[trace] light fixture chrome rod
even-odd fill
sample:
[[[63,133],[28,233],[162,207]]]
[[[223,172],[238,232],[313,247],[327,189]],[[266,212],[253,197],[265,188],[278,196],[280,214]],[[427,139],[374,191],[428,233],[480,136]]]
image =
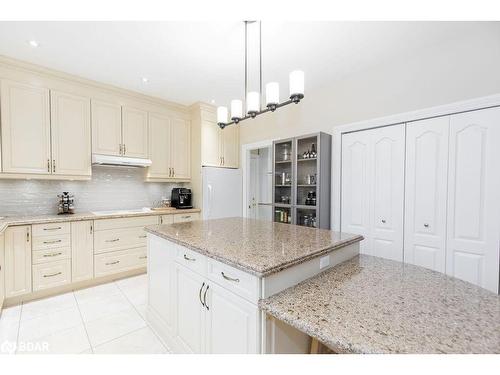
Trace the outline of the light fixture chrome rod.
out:
[[[219,127],[222,129],[230,125],[236,124],[248,119],[254,118],[262,114],[273,111],[277,109],[293,103],[297,104],[297,102],[298,104],[302,98],[303,100],[303,96],[298,96],[296,97],[290,98],[290,99],[281,103],[279,103],[275,105],[273,110],[272,111],[270,107],[267,108],[254,113],[254,115],[246,115],[246,116],[242,118],[237,120],[238,121],[233,120],[229,122],[225,123],[218,123]]]

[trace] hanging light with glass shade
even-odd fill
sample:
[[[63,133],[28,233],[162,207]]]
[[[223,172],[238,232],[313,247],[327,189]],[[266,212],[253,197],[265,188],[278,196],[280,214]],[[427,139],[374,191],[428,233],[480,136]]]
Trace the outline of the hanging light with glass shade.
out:
[[[247,28],[249,23],[253,23],[255,21],[245,21],[245,104],[242,100],[236,99],[231,101],[230,106],[230,120],[228,108],[220,105],[217,109],[217,123],[222,130],[227,126],[238,123],[245,120],[256,117],[261,114],[271,111],[272,112],[279,108],[293,103],[298,104],[304,97],[304,72],[299,70],[292,71],[289,76],[289,97],[286,101],[280,102],[279,82],[270,82],[266,84],[265,91],[265,100],[266,108],[261,108],[262,88],[262,48],[261,25],[259,21],[259,46],[260,92],[255,91],[249,92],[247,83],[248,71],[247,73],[248,59],[247,53],[248,47],[248,37]],[[244,107],[246,111],[244,115],[243,111]]]

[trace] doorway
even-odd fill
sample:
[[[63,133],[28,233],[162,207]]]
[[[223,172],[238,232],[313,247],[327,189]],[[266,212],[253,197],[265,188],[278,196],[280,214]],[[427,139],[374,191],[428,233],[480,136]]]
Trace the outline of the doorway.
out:
[[[272,221],[272,147],[269,145],[247,150],[248,181],[246,195],[245,199],[246,217],[268,221]]]

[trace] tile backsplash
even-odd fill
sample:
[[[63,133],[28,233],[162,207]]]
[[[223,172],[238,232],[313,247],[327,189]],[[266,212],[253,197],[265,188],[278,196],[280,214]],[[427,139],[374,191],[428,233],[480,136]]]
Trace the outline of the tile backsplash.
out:
[[[58,196],[62,191],[67,191],[75,195],[75,202],[76,212],[84,212],[102,210],[127,209],[133,209],[145,207],[150,207],[163,197],[170,198],[172,187],[184,185],[182,184],[144,182],[146,170],[141,168],[94,166],[92,172],[92,180],[88,181],[19,180],[0,180],[0,216],[9,216],[51,214],[57,213]]]

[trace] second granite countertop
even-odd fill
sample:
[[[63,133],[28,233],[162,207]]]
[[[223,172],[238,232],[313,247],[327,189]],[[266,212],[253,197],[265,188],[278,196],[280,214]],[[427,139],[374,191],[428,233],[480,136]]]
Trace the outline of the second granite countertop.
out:
[[[164,225],[149,226],[144,229],[150,233],[187,247],[202,254],[230,265],[260,277],[266,276],[334,250],[344,247],[362,240],[362,236],[326,230],[238,217]]]

